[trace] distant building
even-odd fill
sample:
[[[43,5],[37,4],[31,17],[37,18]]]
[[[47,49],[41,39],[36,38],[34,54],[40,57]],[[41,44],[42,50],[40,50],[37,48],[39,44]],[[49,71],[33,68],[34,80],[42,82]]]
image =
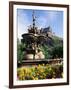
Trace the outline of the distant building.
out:
[[[46,35],[51,38],[53,35],[51,27],[50,26],[46,28],[41,28],[41,33],[45,34]]]
[[[33,27],[31,25],[28,30],[28,33],[34,33],[39,34],[43,34],[50,38],[52,38],[53,35],[52,30],[50,26],[46,28],[42,28],[39,30],[36,26],[33,30]]]

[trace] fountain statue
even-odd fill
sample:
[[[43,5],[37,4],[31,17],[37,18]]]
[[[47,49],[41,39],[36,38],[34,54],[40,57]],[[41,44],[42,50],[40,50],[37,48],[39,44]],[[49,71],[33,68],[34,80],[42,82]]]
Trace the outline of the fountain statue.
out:
[[[40,59],[38,60],[42,59],[45,59],[45,56],[41,50],[40,47],[43,43],[44,39],[48,38],[40,32],[42,31],[38,29],[38,26],[37,28],[35,24],[36,18],[35,20],[34,10],[33,12],[33,16],[32,14],[33,21],[33,25],[30,25],[29,29],[28,27],[28,33],[22,34],[22,40],[21,40],[24,45],[25,42],[26,47],[25,45],[26,48],[24,50],[25,54],[24,52],[24,58],[27,60],[31,60]]]

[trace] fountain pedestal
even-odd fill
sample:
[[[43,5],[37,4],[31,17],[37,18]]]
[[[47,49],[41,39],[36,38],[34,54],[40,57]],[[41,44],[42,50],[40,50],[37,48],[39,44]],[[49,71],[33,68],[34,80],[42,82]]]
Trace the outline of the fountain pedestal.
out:
[[[27,50],[29,51],[26,50],[24,57],[26,60],[31,60],[35,59],[33,60],[38,59],[44,59],[45,57],[42,51],[38,51],[40,52],[33,50]]]

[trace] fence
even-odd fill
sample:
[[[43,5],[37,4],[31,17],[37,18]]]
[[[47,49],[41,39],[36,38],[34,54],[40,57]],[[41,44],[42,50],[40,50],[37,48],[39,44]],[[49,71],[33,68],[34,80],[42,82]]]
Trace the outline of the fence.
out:
[[[55,59],[50,59],[38,60],[22,60],[22,62],[18,62],[17,66],[18,64],[18,67],[28,65],[32,65],[45,64],[52,64],[50,65],[55,64],[63,64],[63,58],[59,58]]]

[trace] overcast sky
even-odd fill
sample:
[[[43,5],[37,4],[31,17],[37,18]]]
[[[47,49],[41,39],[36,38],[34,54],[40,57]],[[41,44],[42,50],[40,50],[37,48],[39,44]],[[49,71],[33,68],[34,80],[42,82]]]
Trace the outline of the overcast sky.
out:
[[[54,34],[60,37],[63,37],[63,11],[59,11],[49,10],[35,10],[36,22],[36,26],[40,28],[42,28],[50,26],[52,28],[52,32],[56,33]],[[21,39],[22,37],[20,36],[24,33],[27,33],[28,31],[27,32],[28,26],[32,24],[32,16],[33,10],[27,9],[17,9],[17,20],[18,34],[18,38]]]

